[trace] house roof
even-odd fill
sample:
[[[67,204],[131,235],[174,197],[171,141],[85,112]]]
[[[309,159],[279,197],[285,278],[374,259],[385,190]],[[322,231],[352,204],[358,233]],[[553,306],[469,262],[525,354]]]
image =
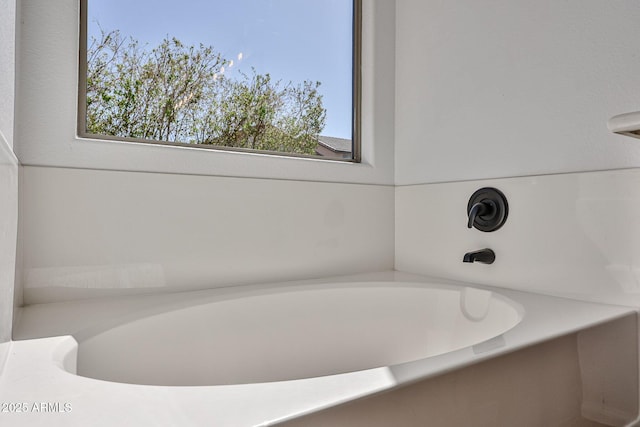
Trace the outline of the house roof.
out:
[[[332,137],[321,135],[318,138],[318,143],[326,147],[335,152],[341,152],[350,153],[352,150],[352,140],[343,138]]]

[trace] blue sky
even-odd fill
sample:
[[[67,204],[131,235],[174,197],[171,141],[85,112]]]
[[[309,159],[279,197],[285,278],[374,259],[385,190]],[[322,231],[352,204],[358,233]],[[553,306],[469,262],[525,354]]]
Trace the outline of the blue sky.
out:
[[[186,44],[200,44],[211,45],[227,59],[235,61],[233,67],[225,69],[225,73],[233,73],[242,70],[248,73],[253,66],[258,73],[269,73],[276,80],[299,82],[306,80],[322,82],[321,91],[328,118],[323,135],[351,138],[351,103],[352,49],[351,44],[352,0],[183,0],[179,2],[166,0],[88,0],[89,36],[98,34],[97,21],[106,32],[118,28],[123,35],[132,37],[153,47],[168,36],[177,38]]]

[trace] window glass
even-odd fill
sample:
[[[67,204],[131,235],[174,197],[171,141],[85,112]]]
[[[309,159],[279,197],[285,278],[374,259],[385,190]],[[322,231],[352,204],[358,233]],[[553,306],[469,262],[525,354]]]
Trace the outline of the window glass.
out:
[[[83,0],[83,42],[80,96],[80,135],[134,141],[192,145],[197,147],[260,151],[349,160],[356,158],[353,145],[357,102],[353,100],[358,77],[354,72],[357,32],[353,0],[184,0],[179,2],[162,0]]]

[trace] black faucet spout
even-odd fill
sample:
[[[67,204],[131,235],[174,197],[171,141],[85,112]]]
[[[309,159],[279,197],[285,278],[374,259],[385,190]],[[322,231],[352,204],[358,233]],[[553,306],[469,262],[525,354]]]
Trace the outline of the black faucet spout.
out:
[[[486,264],[492,264],[495,260],[495,255],[494,251],[488,248],[480,250],[466,253],[463,258],[463,262],[467,263],[471,263],[478,262]]]

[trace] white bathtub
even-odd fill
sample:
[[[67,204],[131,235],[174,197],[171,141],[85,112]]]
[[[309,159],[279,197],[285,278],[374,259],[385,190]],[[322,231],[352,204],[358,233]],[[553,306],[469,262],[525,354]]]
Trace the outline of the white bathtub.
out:
[[[175,294],[111,298],[29,306],[21,311],[10,356],[0,382],[0,401],[52,402],[69,405],[74,410],[52,417],[44,413],[8,414],[13,425],[207,425],[266,425],[392,388],[634,313],[634,309],[575,301],[519,292],[459,285],[391,272],[371,275],[271,285],[259,285]]]
[[[140,384],[182,386],[241,384],[291,380],[331,375],[401,364],[442,354],[486,341],[509,330],[522,319],[523,310],[518,304],[490,291],[464,287],[427,286],[423,283],[337,283],[275,288],[169,311],[130,321],[98,333],[94,331],[78,334],[77,373],[83,376],[110,381]]]

